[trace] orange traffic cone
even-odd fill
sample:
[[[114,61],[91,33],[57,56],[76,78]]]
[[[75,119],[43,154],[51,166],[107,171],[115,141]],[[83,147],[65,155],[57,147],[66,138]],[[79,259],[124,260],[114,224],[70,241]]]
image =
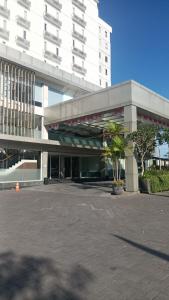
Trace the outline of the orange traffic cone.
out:
[[[19,192],[20,190],[19,182],[17,182],[16,185],[16,192]]]

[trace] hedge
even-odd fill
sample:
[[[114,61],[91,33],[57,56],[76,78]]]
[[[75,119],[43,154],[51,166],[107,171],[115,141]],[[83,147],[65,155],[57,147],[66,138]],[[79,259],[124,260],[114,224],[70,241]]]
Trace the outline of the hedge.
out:
[[[151,192],[154,193],[164,191],[165,191],[169,190],[169,171],[163,170],[154,170],[150,171],[146,171],[143,177],[141,178],[146,179],[150,182]]]

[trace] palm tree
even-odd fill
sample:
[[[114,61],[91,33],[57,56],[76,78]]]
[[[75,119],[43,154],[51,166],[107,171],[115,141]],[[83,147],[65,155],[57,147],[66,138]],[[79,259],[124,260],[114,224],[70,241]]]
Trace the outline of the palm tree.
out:
[[[127,144],[124,134],[126,131],[122,124],[117,123],[112,121],[110,121],[105,125],[104,132],[104,139],[105,143],[104,150],[104,154],[103,154],[106,160],[111,160],[113,165],[113,177],[114,181],[116,181],[120,180],[121,176],[121,168],[120,159],[124,158],[125,156],[125,151]]]

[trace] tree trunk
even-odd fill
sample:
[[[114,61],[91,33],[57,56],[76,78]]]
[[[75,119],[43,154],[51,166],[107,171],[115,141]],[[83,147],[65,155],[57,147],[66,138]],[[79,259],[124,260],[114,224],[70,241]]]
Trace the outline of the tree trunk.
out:
[[[142,156],[141,161],[141,170],[142,168],[141,174],[143,177],[144,173],[144,161]]]

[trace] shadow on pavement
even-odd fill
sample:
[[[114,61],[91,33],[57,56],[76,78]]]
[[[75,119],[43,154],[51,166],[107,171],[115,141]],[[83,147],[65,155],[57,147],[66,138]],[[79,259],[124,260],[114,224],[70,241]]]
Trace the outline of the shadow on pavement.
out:
[[[164,197],[169,198],[169,191],[168,194],[163,194],[166,192],[162,192],[160,193],[149,193],[149,195],[154,196],[160,197]]]
[[[103,183],[104,184],[94,183],[87,182],[83,183],[79,183],[73,184],[73,183],[70,185],[79,189],[85,190],[89,189],[87,190],[96,190],[101,191],[107,193],[111,193],[112,185],[112,183],[108,184],[107,185]]]
[[[77,300],[81,300],[81,292],[85,295],[88,284],[92,282],[94,278],[90,271],[80,265],[76,265],[67,273],[65,279],[65,272],[58,270],[55,266],[53,260],[44,258],[40,258],[29,256],[18,256],[11,252],[8,252],[0,254],[0,299],[7,300]]]
[[[168,261],[169,261],[169,255],[159,251],[153,249],[141,244],[135,242],[131,240],[125,238],[118,235],[114,235],[113,233],[113,236],[136,248],[141,250],[147,253],[157,257],[163,260]]]

